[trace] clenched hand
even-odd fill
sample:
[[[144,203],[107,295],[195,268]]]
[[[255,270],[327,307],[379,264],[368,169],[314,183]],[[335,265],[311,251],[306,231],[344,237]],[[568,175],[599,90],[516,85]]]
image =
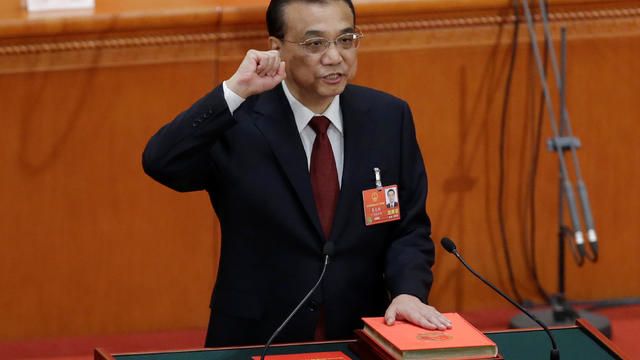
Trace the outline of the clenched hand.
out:
[[[234,92],[243,98],[272,89],[286,77],[284,61],[281,61],[278,50],[263,51],[249,50],[234,75],[227,81],[226,85]]]

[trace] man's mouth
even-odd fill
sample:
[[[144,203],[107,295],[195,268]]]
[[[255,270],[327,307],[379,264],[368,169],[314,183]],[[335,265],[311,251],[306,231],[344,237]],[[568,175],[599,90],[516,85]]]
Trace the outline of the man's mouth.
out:
[[[343,75],[340,73],[332,73],[323,77],[324,80],[330,83],[337,83],[341,82]]]

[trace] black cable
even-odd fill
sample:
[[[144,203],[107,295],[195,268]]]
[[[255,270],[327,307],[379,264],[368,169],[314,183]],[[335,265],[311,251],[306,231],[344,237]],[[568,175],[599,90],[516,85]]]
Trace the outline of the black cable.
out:
[[[509,297],[503,292],[479,274],[469,266],[458,252],[454,243],[451,239],[446,237],[441,240],[442,247],[448,252],[454,254],[457,258],[470,272],[504,298],[517,308],[528,317],[542,327],[548,336],[552,346],[552,350],[550,352],[550,360],[556,360],[560,359],[559,348],[558,350],[557,344],[553,335],[547,326],[542,322],[532,313],[527,310]]]
[[[305,296],[294,309],[284,321],[276,330],[269,339],[265,345],[261,354],[260,360],[264,360],[267,352],[272,342],[293,317],[297,312],[306,302],[320,284],[324,276],[327,266],[329,262],[329,257],[333,250],[333,243],[327,242],[325,245],[325,250],[323,251],[325,255],[323,267],[320,275],[317,281],[313,287]],[[329,248],[331,250],[326,250]]]
[[[563,226],[561,230],[564,234],[563,238],[567,243],[576,264],[580,267],[584,264],[584,257],[581,255],[577,245],[573,237],[574,232],[571,228],[567,226]]]
[[[504,254],[507,266],[510,284],[515,297],[519,303],[522,303],[522,298],[519,293],[516,285],[506,233],[504,215],[504,184],[505,162],[505,143],[506,123],[507,113],[511,88],[512,80],[517,52],[519,21],[518,10],[518,0],[513,1],[514,14],[515,15],[511,57],[510,61],[503,102],[501,118],[500,142],[499,155],[499,162],[498,209],[498,217]]]
[[[535,254],[536,254],[535,246],[536,242],[536,218],[535,213],[536,209],[535,202],[535,187],[539,162],[540,145],[542,134],[542,127],[544,116],[545,99],[544,94],[541,89],[539,104],[537,124],[534,135],[533,148],[533,154],[529,184],[530,190],[529,204],[530,214],[530,227],[529,232],[530,254],[530,258],[529,262],[531,275],[534,280],[538,293],[544,298],[547,303],[550,303],[550,298],[548,294],[544,289],[539,279],[538,274]],[[548,47],[550,45],[545,37],[543,60],[544,60],[544,74],[547,75],[549,54]],[[544,10],[549,9],[546,5]],[[547,5],[548,1],[544,2]]]

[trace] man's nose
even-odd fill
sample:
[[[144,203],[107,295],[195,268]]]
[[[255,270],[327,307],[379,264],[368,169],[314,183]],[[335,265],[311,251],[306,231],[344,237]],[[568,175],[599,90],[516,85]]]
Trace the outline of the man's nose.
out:
[[[337,44],[335,41],[329,43],[329,47],[323,55],[323,64],[336,64],[341,62],[342,60],[342,54],[341,54]]]

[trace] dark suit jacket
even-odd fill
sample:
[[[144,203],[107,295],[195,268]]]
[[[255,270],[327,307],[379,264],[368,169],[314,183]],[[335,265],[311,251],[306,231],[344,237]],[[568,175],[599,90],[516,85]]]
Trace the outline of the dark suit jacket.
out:
[[[222,85],[217,87],[156,133],[149,142],[143,154],[143,168],[154,179],[178,191],[207,190],[221,225],[222,245],[217,278],[210,303],[212,311],[207,340],[207,346],[218,346],[265,343],[271,334],[318,279],[323,265],[322,249],[325,240],[314,201],[306,157],[288,102],[280,85],[270,91],[249,97],[232,116],[223,97]],[[335,243],[335,251],[320,287],[275,341],[284,342],[312,340],[320,307],[324,312],[327,339],[352,338],[352,329],[361,328],[361,316],[382,316],[390,298],[403,293],[415,295],[426,302],[432,279],[430,268],[434,260],[433,244],[430,238],[430,223],[425,211],[427,180],[409,107],[404,101],[387,94],[359,86],[349,85],[341,95],[340,103],[344,121],[344,167],[341,191],[329,240]],[[399,200],[402,204],[401,220],[365,227],[362,191],[375,187],[373,167],[381,168],[383,185],[397,184]]]

